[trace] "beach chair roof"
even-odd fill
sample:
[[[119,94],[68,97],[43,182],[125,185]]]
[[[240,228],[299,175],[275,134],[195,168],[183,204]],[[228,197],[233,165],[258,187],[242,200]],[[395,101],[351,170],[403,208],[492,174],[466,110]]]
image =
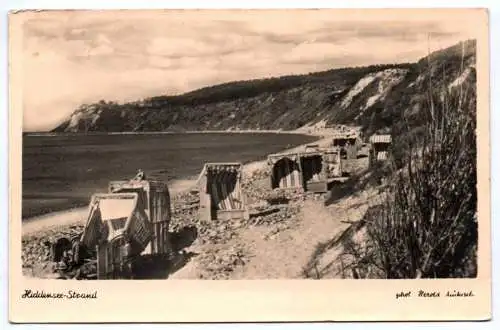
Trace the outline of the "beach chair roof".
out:
[[[240,171],[242,167],[241,163],[232,162],[234,163],[224,163],[220,162],[218,163],[205,163],[204,166],[203,170],[204,172],[213,171]]]
[[[87,219],[83,235],[82,236],[81,241],[85,243],[89,246],[94,246],[97,238],[97,232],[99,228],[96,221],[106,222],[115,218],[126,218],[124,225],[114,232],[126,232],[137,207],[138,197],[138,193],[99,193],[92,195]],[[104,201],[114,201],[116,205],[108,205],[104,208],[101,207],[107,202]],[[125,206],[119,201],[128,201],[127,209],[122,206]],[[98,212],[98,218],[96,218],[95,212]]]
[[[392,139],[391,135],[387,134],[383,134],[385,135],[372,135],[370,138],[370,143],[391,143]]]
[[[159,189],[168,191],[168,185],[165,181],[146,179],[148,180],[120,180],[110,181],[108,185],[109,189],[109,192],[113,192],[122,189],[143,189],[147,191],[152,189]]]
[[[226,172],[229,171],[241,173],[243,165],[241,163],[231,162],[225,163],[219,162],[217,163],[205,163],[201,172],[200,173],[196,182],[196,186],[197,184],[198,186],[204,176],[206,176],[209,172],[214,173],[220,172],[222,171]]]
[[[269,154],[268,157],[268,163],[272,165],[273,165],[282,159],[287,158],[293,161],[297,161],[299,158],[299,153],[297,152],[284,152],[286,153],[273,154]]]
[[[301,157],[316,156],[324,155],[323,154],[324,152],[320,150],[309,150],[299,153],[300,158]]]

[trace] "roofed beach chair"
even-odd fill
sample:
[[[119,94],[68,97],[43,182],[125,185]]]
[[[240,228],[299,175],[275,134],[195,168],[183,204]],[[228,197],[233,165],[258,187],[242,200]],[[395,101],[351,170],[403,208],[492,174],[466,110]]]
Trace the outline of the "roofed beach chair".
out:
[[[138,193],[116,193],[112,194],[94,194],[91,200],[87,222],[80,242],[88,249],[95,249],[97,253],[97,279],[108,279],[125,278],[130,276],[130,262],[142,252],[151,240],[152,234],[151,225],[142,207],[138,207]]]
[[[218,220],[241,219],[248,219],[249,215],[246,200],[241,186],[242,164],[238,163],[206,163],[203,168],[197,181],[200,197],[200,219],[207,221],[218,219]]]
[[[303,187],[302,171],[300,163],[300,158],[298,153],[285,153],[281,154],[272,154],[268,156],[268,163],[271,167],[271,189],[298,189]]]

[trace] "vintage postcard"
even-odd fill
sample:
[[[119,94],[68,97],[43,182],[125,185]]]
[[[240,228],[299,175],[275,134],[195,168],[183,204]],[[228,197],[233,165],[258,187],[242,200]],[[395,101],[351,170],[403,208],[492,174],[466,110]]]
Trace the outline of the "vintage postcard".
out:
[[[309,10],[206,10],[22,11],[9,14],[10,94],[10,321],[19,322],[194,322],[454,320],[488,320],[491,316],[490,185],[488,12],[484,9],[311,9]]]

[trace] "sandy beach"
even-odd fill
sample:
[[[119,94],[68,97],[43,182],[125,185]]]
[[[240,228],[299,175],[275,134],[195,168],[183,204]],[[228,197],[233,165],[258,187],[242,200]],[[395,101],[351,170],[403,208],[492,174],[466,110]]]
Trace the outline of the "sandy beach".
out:
[[[298,189],[275,191],[269,186],[269,171],[266,158],[244,164],[242,182],[242,189],[247,199],[250,218],[227,221],[204,221],[199,218],[198,210],[200,201],[196,189],[196,178],[169,182],[172,216],[169,228],[175,256],[165,265],[156,263],[155,268],[142,275],[146,279],[260,279],[293,278],[345,277],[338,268],[342,246],[327,243],[350,228],[353,221],[360,221],[378,191],[372,187],[354,187],[343,183],[332,193],[320,195]],[[49,214],[25,220],[22,225],[23,259],[23,275],[31,277],[53,278],[54,274],[49,271],[50,264],[46,242],[82,232],[88,215],[88,208],[84,207]],[[331,134],[317,134],[318,140],[311,144],[326,148],[331,142]],[[367,168],[368,158],[355,159],[357,173]],[[305,149],[306,143],[282,152],[293,152]],[[315,250],[326,243],[330,249]]]

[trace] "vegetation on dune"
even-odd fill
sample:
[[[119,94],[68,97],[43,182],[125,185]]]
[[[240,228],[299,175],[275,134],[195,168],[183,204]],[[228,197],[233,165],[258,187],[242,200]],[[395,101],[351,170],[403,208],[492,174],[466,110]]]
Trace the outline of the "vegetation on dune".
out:
[[[401,133],[397,136],[401,141],[393,146],[394,160],[390,167],[391,171],[382,203],[371,209],[364,217],[365,237],[362,244],[350,241],[345,247],[345,256],[349,256],[352,262],[345,266],[344,271],[350,271],[363,278],[424,278],[475,277],[477,273],[477,253],[478,231],[477,217],[476,116],[476,94],[475,75],[471,74],[472,79],[455,88],[446,87],[429,89],[418,118],[402,118],[402,126],[406,128],[406,133]]]
[[[411,62],[394,65],[373,65],[362,67],[354,67],[335,69],[319,72],[315,72],[304,75],[292,75],[263,79],[259,79],[244,81],[237,81],[206,87],[177,96],[160,96],[147,99],[144,102],[150,102],[160,107],[165,104],[174,105],[192,105],[207,104],[247,98],[257,96],[263,93],[275,93],[297,87],[302,87],[307,85],[341,83],[352,83],[369,73],[379,71],[390,68],[404,68],[412,66]]]
[[[389,96],[382,102],[375,103],[370,111],[365,113],[358,119],[357,124],[361,125],[366,136],[370,135],[379,130],[390,127],[394,135],[406,139],[408,128],[416,131],[412,134],[420,134],[419,130],[425,122],[424,110],[428,97],[429,86],[447,86],[461,74],[464,65],[475,61],[476,53],[476,44],[474,40],[469,40],[446,49],[434,52],[423,58],[414,65],[410,67],[404,81],[392,89]],[[469,83],[475,84],[476,78],[473,71],[467,79]],[[398,149],[406,149],[406,147],[398,147]]]

